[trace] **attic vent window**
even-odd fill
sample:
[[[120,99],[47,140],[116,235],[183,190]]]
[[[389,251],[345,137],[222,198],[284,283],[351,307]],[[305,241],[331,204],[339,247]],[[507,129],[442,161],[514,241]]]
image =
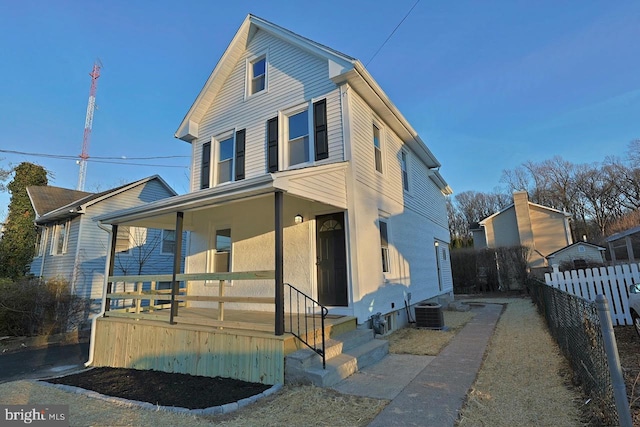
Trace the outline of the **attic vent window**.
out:
[[[257,58],[249,63],[249,78],[250,88],[249,95],[255,94],[265,90],[266,88],[266,56],[262,56]]]

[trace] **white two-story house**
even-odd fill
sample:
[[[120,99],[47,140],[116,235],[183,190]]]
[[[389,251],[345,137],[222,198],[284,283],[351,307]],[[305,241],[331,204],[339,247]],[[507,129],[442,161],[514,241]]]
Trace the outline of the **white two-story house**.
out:
[[[445,197],[452,192],[439,171],[440,163],[360,61],[255,16],[247,16],[176,131],[176,137],[192,146],[191,193],[99,217],[102,223],[120,226],[151,226],[164,229],[174,227],[190,231],[184,270],[186,274],[275,270],[277,305],[279,281],[291,284],[335,315],[354,316],[362,326],[378,311],[386,316],[391,329],[407,322],[408,306],[429,299],[452,299],[452,281],[448,249],[449,237]],[[232,280],[225,284],[224,297],[227,304],[238,294],[257,299],[245,304],[239,298],[233,302],[236,309],[274,311],[273,304],[256,304],[260,298],[274,298],[273,279],[244,282]],[[223,293],[206,280],[193,280],[188,283],[189,306],[204,305],[205,297]],[[292,309],[285,300],[285,310]]]

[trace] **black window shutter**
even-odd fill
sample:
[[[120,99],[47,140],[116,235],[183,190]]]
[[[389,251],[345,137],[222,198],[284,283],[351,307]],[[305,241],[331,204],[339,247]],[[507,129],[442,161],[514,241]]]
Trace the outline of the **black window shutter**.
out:
[[[326,107],[326,100],[324,99],[313,104],[314,124],[315,161],[328,158],[329,153],[328,144],[327,126]]]
[[[202,149],[201,170],[201,189],[209,188],[210,184],[210,168],[211,148],[211,144],[212,143],[208,142],[203,145]]]
[[[276,117],[267,121],[267,166],[268,172],[278,172],[278,118]]]
[[[235,165],[235,181],[245,179],[245,128],[236,132],[236,136]]]

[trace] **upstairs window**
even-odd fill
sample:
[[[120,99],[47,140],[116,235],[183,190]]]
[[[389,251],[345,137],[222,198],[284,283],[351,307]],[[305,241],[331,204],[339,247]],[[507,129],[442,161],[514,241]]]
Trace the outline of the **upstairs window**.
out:
[[[303,110],[287,117],[287,129],[288,133],[287,138],[287,145],[288,165],[291,166],[309,162],[309,118],[308,109]]]
[[[70,223],[69,221],[61,223],[54,226],[54,233],[52,241],[51,252],[52,255],[56,255],[63,254],[67,252],[69,228]]]
[[[379,221],[380,240],[381,244],[381,249],[382,271],[386,273],[390,271],[389,264],[390,266],[389,260],[389,256],[388,235],[387,222],[381,219]]]
[[[267,123],[267,171],[274,172],[280,170],[279,166],[282,162],[286,168],[322,160],[327,159],[329,155],[327,114],[326,99],[321,99],[316,102],[302,104],[280,113],[277,117],[270,119]],[[280,145],[279,140],[283,141]]]
[[[409,191],[408,170],[408,157],[406,152],[405,151],[401,151],[401,160],[402,182],[404,191]]]
[[[232,181],[234,150],[234,141],[233,134],[229,134],[217,142],[217,163],[216,167],[217,171],[217,176],[216,183],[219,184],[226,182]]]
[[[169,230],[163,229],[161,235],[161,254],[173,254],[175,250],[176,241],[176,237],[175,230]]]
[[[267,62],[266,55],[262,55],[248,62],[248,95],[250,96],[263,91],[266,90],[267,84]]]
[[[374,123],[372,127],[373,129],[373,141],[375,161],[375,168],[377,172],[382,173],[383,169],[382,168],[382,158],[381,139],[381,135],[380,128]]]

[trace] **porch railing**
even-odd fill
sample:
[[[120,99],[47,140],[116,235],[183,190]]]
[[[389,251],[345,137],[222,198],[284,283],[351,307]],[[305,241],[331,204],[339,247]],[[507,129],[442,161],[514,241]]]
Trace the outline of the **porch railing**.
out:
[[[328,309],[290,284],[285,283],[285,289],[288,289],[289,303],[289,312],[288,321],[285,322],[285,332],[289,332],[297,338],[304,344],[322,357],[323,370],[326,367],[325,336],[325,319],[328,313]],[[317,326],[318,316],[320,324],[320,335],[318,338],[318,330]],[[319,313],[315,312],[319,309]]]
[[[225,321],[224,314],[225,303],[271,304],[275,304],[275,297],[258,297],[235,295],[225,295],[225,281],[237,281],[275,279],[274,270],[241,272],[180,274],[176,275],[176,281],[183,283],[174,299],[181,306],[190,301],[217,303],[218,312],[217,319],[189,318],[187,322],[208,326],[253,329],[273,332],[273,326],[244,322],[235,322]],[[171,289],[158,289],[158,283],[163,282],[172,282],[173,276],[169,275],[109,276],[106,298],[105,316],[143,318],[153,320],[168,321],[167,315],[153,312],[163,308],[170,308]],[[218,296],[208,295],[188,295],[188,283],[193,281],[205,281],[215,283],[219,286]],[[118,292],[119,283],[123,285],[122,291]],[[112,300],[122,301],[113,305]],[[133,289],[127,291],[127,285]]]

